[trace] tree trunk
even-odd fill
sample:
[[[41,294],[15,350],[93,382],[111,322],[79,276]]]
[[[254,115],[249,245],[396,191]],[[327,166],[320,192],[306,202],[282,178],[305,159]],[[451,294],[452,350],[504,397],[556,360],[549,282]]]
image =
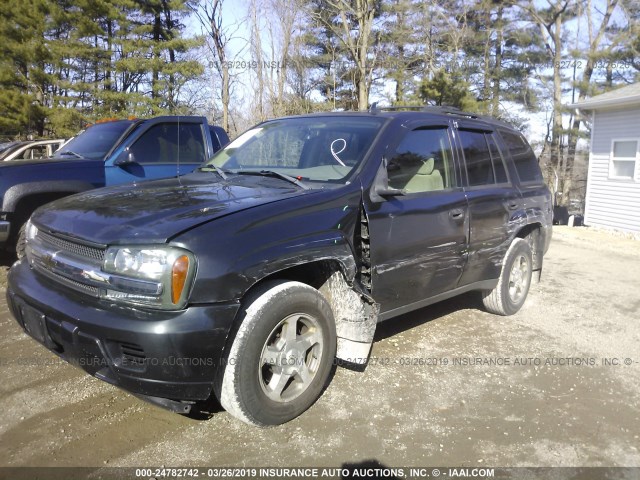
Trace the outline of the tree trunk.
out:
[[[553,101],[554,107],[552,129],[551,154],[551,162],[552,166],[555,170],[559,180],[559,191],[563,191],[564,173],[561,169],[562,155],[562,82],[560,69],[562,57],[562,18],[559,14],[555,20],[554,25],[553,40],[554,44],[553,61]]]
[[[228,65],[224,64],[222,70],[222,88],[221,99],[223,110],[222,128],[229,133],[229,116],[230,94],[230,78]]]
[[[499,105],[501,89],[500,81],[502,76],[502,54],[503,32],[503,12],[504,10],[502,5],[500,5],[497,10],[496,31],[495,56],[495,63],[493,73],[493,83],[491,103],[491,115],[497,116],[499,111]]]
[[[578,101],[584,100],[589,92],[589,88],[594,70],[595,63],[600,45],[602,37],[607,27],[612,14],[619,0],[607,0],[607,8],[597,33],[595,37],[592,31],[591,22],[591,0],[587,4],[587,20],[589,24],[589,51],[586,57],[586,62],[582,77],[578,88],[579,92]],[[571,175],[575,158],[581,120],[580,116],[575,116],[570,128],[568,135],[567,149],[568,159],[567,157],[566,171],[567,175]]]
[[[153,55],[158,63],[160,56],[159,47],[161,32],[161,21],[160,14],[157,10],[154,14],[154,22],[153,35],[154,43],[153,47],[154,51]],[[155,64],[152,68],[152,84],[151,88],[152,108],[155,114],[157,108],[156,101],[159,96],[158,92],[159,88],[159,69]]]

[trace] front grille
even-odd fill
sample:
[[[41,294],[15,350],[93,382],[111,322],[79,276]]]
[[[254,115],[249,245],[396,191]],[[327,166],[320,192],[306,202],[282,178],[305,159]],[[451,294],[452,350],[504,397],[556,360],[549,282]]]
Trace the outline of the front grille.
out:
[[[95,287],[81,283],[58,274],[50,270],[38,260],[34,260],[33,265],[36,269],[39,272],[50,279],[55,281],[72,289],[95,297],[99,297],[99,289]]]
[[[69,258],[74,258],[82,264],[92,265],[96,267],[102,263],[105,255],[105,250],[98,247],[89,246],[61,238],[43,231],[38,231],[36,235],[37,241],[33,244],[34,252],[40,251],[41,253],[31,256],[31,263],[35,270],[52,280],[73,290],[99,298],[100,293],[99,288],[84,283],[79,279],[70,278],[53,269],[47,263],[46,259],[47,255],[42,256],[42,253],[50,252],[57,252]]]
[[[77,257],[85,258],[101,262],[104,260],[105,250],[101,248],[93,247],[66,240],[39,230],[36,237],[46,246],[52,247],[52,248]]]

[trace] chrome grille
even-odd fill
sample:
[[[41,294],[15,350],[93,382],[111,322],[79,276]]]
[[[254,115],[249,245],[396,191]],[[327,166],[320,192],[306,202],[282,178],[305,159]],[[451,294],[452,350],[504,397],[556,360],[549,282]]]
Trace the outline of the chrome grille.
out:
[[[100,248],[88,246],[63,239],[38,230],[37,237],[45,246],[49,246],[75,256],[89,259],[101,262],[104,260],[105,250]]]
[[[37,271],[50,279],[68,287],[72,289],[95,297],[99,297],[99,289],[95,287],[81,283],[58,274],[50,270],[38,260],[34,260],[32,264],[35,267]]]

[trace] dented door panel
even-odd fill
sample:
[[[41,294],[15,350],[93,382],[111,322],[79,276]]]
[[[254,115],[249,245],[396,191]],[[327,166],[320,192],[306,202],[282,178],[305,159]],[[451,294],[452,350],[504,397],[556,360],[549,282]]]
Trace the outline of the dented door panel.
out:
[[[499,277],[503,259],[510,244],[519,229],[526,225],[527,221],[522,209],[522,200],[518,191],[511,186],[497,187],[491,188],[485,188],[467,191],[467,198],[469,206],[470,225],[469,254],[466,268],[459,285],[463,286],[475,282]]]
[[[402,196],[377,204],[368,212],[371,235],[371,260],[373,264],[372,295],[381,306],[382,312],[401,307],[455,288],[462,273],[466,259],[468,220],[467,202],[463,191],[452,191]]]

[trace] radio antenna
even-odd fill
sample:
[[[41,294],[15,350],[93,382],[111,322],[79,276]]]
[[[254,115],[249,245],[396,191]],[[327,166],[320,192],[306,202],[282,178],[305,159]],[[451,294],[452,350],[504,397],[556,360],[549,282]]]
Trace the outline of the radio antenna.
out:
[[[177,170],[177,177],[179,185],[182,187],[181,179],[180,164],[181,147],[180,140],[180,121],[181,117],[179,116],[178,115],[177,132],[177,160],[176,164]]]

